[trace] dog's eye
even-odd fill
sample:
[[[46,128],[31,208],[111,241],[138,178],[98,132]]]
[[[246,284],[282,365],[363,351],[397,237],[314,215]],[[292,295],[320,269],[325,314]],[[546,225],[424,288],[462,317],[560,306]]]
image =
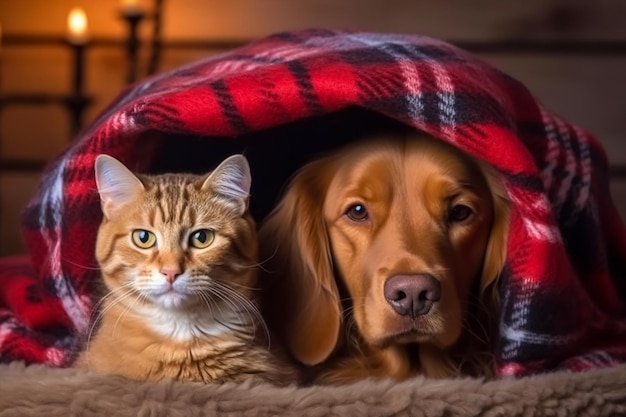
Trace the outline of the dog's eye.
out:
[[[356,221],[363,221],[367,219],[368,215],[367,209],[366,209],[364,205],[358,204],[354,204],[356,205],[352,205],[347,211],[346,214],[351,220]]]
[[[471,208],[466,205],[458,204],[452,207],[449,212],[448,218],[449,222],[461,222],[467,219],[471,216],[473,212]]]

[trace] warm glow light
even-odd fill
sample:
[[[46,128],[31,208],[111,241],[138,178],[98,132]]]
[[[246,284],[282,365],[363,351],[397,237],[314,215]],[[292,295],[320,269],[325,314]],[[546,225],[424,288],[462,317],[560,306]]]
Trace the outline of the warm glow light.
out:
[[[83,9],[78,7],[74,7],[70,12],[67,19],[68,31],[67,35],[68,37],[68,41],[74,44],[82,44],[86,42],[88,38],[87,31],[87,18],[85,13]]]
[[[122,13],[126,16],[138,16],[143,14],[143,8],[140,0],[121,0],[121,7]]]

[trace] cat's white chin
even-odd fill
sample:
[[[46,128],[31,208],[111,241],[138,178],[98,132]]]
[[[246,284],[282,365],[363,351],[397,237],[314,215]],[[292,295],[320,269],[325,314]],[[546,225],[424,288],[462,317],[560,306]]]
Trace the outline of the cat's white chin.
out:
[[[159,276],[153,279],[149,286],[139,289],[151,303],[157,306],[168,309],[182,309],[196,304],[198,301],[197,297],[189,290],[184,276],[177,280],[172,284],[168,283]]]
[[[168,291],[168,292],[155,296],[153,295],[151,298],[154,303],[165,308],[170,309],[178,309],[186,306],[190,304],[191,300],[189,295],[184,294],[174,291]]]

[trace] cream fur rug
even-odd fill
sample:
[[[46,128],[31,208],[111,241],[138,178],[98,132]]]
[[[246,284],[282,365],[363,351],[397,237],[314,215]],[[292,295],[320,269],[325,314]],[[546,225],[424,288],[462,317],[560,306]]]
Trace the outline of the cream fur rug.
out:
[[[561,372],[525,378],[486,382],[479,379],[458,379],[436,380],[419,377],[402,383],[387,381],[366,381],[342,387],[280,388],[267,385],[209,385],[163,381],[159,383],[143,383],[119,377],[95,375],[82,370],[47,368],[39,365],[27,367],[19,363],[0,366],[0,417],[17,416],[152,416],[330,416],[446,416],[622,416],[626,415],[626,365],[580,373]]]

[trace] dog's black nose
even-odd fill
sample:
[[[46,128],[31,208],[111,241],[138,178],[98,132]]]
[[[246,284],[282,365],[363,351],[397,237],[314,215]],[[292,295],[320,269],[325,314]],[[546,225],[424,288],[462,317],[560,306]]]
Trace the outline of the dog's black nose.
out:
[[[398,275],[390,277],[384,284],[384,295],[386,300],[398,314],[405,316],[410,316],[414,318],[428,313],[432,307],[433,303],[439,301],[441,297],[441,286],[438,280],[431,275],[427,274],[417,274],[415,275]]]

